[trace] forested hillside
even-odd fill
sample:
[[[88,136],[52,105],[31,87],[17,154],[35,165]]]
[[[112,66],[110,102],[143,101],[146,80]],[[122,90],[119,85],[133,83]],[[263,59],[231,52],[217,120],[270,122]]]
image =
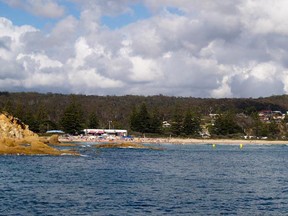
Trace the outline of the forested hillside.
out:
[[[214,113],[219,113],[227,111],[232,111],[236,113],[246,113],[250,114],[253,112],[265,109],[278,110],[284,112],[288,109],[288,96],[274,96],[265,98],[251,99],[208,99],[185,97],[170,97],[161,95],[153,96],[134,96],[130,95],[124,96],[97,96],[75,95],[54,94],[50,93],[45,94],[35,93],[18,93],[0,92],[0,111],[6,111],[19,118],[27,124],[29,124],[31,129],[36,132],[45,132],[46,130],[59,129],[63,126],[63,117],[65,112],[68,113],[67,109],[76,109],[79,114],[78,118],[80,118],[81,124],[79,128],[86,128],[93,125],[102,128],[108,128],[109,120],[112,128],[121,128],[130,130],[131,117],[133,110],[137,109],[144,103],[149,113],[157,113],[158,117],[163,121],[171,121],[175,115],[176,111],[183,114],[188,110],[192,110],[204,116]]]

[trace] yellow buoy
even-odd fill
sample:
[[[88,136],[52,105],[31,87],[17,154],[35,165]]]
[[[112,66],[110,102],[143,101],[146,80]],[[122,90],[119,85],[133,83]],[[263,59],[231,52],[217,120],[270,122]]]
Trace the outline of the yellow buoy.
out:
[[[239,148],[242,149],[243,148],[243,144],[240,144]]]
[[[215,148],[216,148],[216,144],[213,144],[212,147]]]

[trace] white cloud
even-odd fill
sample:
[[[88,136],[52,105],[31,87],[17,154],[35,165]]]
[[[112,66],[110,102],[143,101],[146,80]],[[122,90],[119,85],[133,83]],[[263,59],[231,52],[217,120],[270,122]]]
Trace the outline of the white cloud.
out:
[[[0,30],[1,28],[0,35],[0,40],[2,43],[2,47],[0,47],[0,58],[7,60],[12,60],[16,55],[17,57],[19,51],[20,53],[25,45],[25,43],[21,40],[24,35],[28,33],[37,31],[36,29],[30,26],[25,26],[17,27],[19,26],[14,26],[12,22],[6,18],[0,17]]]
[[[63,75],[54,73],[46,73],[36,72],[38,73],[33,73],[33,75],[23,80],[22,83],[27,89],[42,88],[53,88],[60,86],[58,85],[63,85],[63,82],[64,84],[66,80],[64,79]]]
[[[284,70],[286,71],[283,71],[283,74],[282,81],[284,85],[284,89],[286,94],[288,94],[288,70]]]
[[[53,40],[57,40],[63,44],[63,41],[67,40],[67,39],[76,34],[77,36],[77,31],[79,27],[78,24],[79,23],[77,19],[72,16],[68,16],[59,21],[56,25],[52,30],[50,36]]]
[[[112,89],[110,88],[116,89],[120,87],[123,87],[123,83],[120,81],[101,76],[99,73],[97,73],[95,69],[90,69],[86,70],[82,70],[72,71],[68,76],[68,81],[74,91],[74,92],[78,93],[95,94],[99,88],[102,89]]]
[[[288,33],[288,25],[286,21],[288,18],[287,10],[286,9],[288,6],[288,2],[285,0],[276,0],[278,1],[270,0],[247,0],[238,6],[241,12],[242,21],[247,29],[253,33],[258,34],[262,34],[277,33],[287,35]]]
[[[26,75],[22,64],[17,61],[17,55],[22,52],[25,46],[25,42],[21,41],[23,36],[28,33],[38,31],[32,27],[28,26],[24,26],[18,27],[19,26],[14,26],[12,22],[4,18],[0,18],[0,39],[2,46],[0,46],[0,61],[1,65],[0,70],[0,78],[3,83],[3,79],[12,86],[16,85],[18,83],[20,87],[22,83],[17,80],[27,76]],[[16,79],[14,83],[13,79]],[[7,86],[4,83],[3,86]]]
[[[13,7],[20,8],[25,10],[37,16],[52,18],[58,18],[64,15],[65,11],[65,8],[59,4],[58,4],[56,0],[1,0],[4,2]]]
[[[219,88],[212,90],[211,96],[217,98],[223,98],[232,97],[233,95],[231,91],[231,89],[229,83],[229,78],[228,76],[224,76],[222,81],[219,83],[221,84]]]
[[[29,55],[19,54],[16,60],[18,61],[22,61],[22,64],[26,66],[25,68],[27,71],[27,65],[28,65],[32,64],[28,61],[32,61],[35,63],[32,63],[38,66],[36,67],[40,70],[48,68],[53,68],[62,67],[63,65],[62,63],[56,60],[53,60],[51,59],[47,56],[43,54],[39,54],[33,55],[34,54]]]
[[[265,95],[271,95],[282,94],[284,93],[286,84],[285,83],[284,68],[276,63],[272,62],[260,63],[258,64],[254,62],[247,68],[231,77],[231,90],[234,96],[254,97],[259,97]]]
[[[133,65],[132,70],[131,76],[130,77],[132,81],[141,82],[147,82],[156,80],[162,78],[161,75],[162,75],[156,62],[150,59],[144,59],[138,56],[134,57],[130,57],[132,58],[130,59]]]
[[[38,8],[39,16],[54,17],[62,18],[49,30],[42,31],[29,26],[15,26],[11,21],[0,17],[0,62],[2,66],[0,70],[0,79],[1,89],[18,90],[29,90],[83,93],[92,94],[114,94],[118,95],[127,94],[163,94],[179,96],[214,97],[255,97],[287,93],[288,50],[287,27],[286,1],[258,0],[219,0],[211,1],[189,0],[160,0],[156,1],[148,0],[110,0],[88,1],[70,0],[80,8],[80,17],[76,18],[70,14],[65,16],[64,2],[57,0],[38,1],[24,0],[5,1],[14,7],[22,8],[27,11]],[[118,14],[133,13],[131,5],[135,3],[144,3],[152,12],[151,17],[144,20],[136,21],[116,30],[110,29],[101,23],[101,16],[106,15],[114,16]],[[181,14],[174,13],[166,8],[178,8]]]
[[[277,68],[278,67],[274,65],[273,62],[268,62],[266,63],[262,63],[257,65],[251,70],[250,75],[254,77],[260,81],[266,80],[268,81],[272,81],[274,80],[276,75],[277,75],[277,71],[279,72]]]
[[[82,66],[84,66],[85,62],[85,58],[90,55],[92,54],[93,50],[89,47],[85,38],[82,37],[78,39],[75,44],[75,58],[71,59],[68,60],[68,65],[70,65],[74,68],[78,68]]]

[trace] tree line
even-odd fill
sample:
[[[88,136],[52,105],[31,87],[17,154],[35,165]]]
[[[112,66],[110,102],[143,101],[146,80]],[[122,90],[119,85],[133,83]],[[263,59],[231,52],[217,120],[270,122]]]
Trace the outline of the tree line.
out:
[[[84,128],[108,128],[109,122],[113,122],[111,126],[116,129],[128,129],[130,133],[147,134],[166,136],[198,137],[205,127],[212,136],[227,136],[249,134],[256,136],[262,136],[278,137],[285,136],[286,126],[286,120],[280,123],[272,121],[268,124],[261,122],[257,115],[258,111],[264,109],[271,109],[283,111],[288,110],[287,96],[275,96],[267,98],[251,99],[208,99],[173,97],[169,97],[161,95],[144,97],[145,96],[95,96],[75,95],[27,93],[18,93],[0,92],[0,111],[6,111],[20,119],[30,127],[34,132],[41,133],[54,129],[62,129],[68,133],[78,133]],[[219,114],[218,118],[212,120],[208,117],[211,112]],[[166,128],[162,126],[163,121],[167,121],[172,125]],[[241,112],[243,116],[239,116]]]

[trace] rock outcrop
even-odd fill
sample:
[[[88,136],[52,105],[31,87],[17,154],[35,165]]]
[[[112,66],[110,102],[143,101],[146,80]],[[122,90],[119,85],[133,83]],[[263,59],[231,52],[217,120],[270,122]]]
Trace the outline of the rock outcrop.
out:
[[[59,136],[57,135],[53,135],[49,138],[48,142],[49,140],[49,144],[54,145],[58,145],[62,142],[59,141]]]
[[[4,138],[21,139],[28,137],[38,137],[38,135],[29,130],[29,126],[28,126],[23,123],[19,119],[12,116],[7,113],[3,113],[1,114],[0,115],[0,138]]]
[[[9,154],[32,155],[38,154],[49,155],[54,155],[71,154],[78,155],[74,152],[68,151],[61,151],[57,149],[51,147],[43,142],[40,137],[36,134],[29,130],[29,126],[26,125],[18,119],[12,116],[7,113],[2,113],[0,116],[0,154]]]

